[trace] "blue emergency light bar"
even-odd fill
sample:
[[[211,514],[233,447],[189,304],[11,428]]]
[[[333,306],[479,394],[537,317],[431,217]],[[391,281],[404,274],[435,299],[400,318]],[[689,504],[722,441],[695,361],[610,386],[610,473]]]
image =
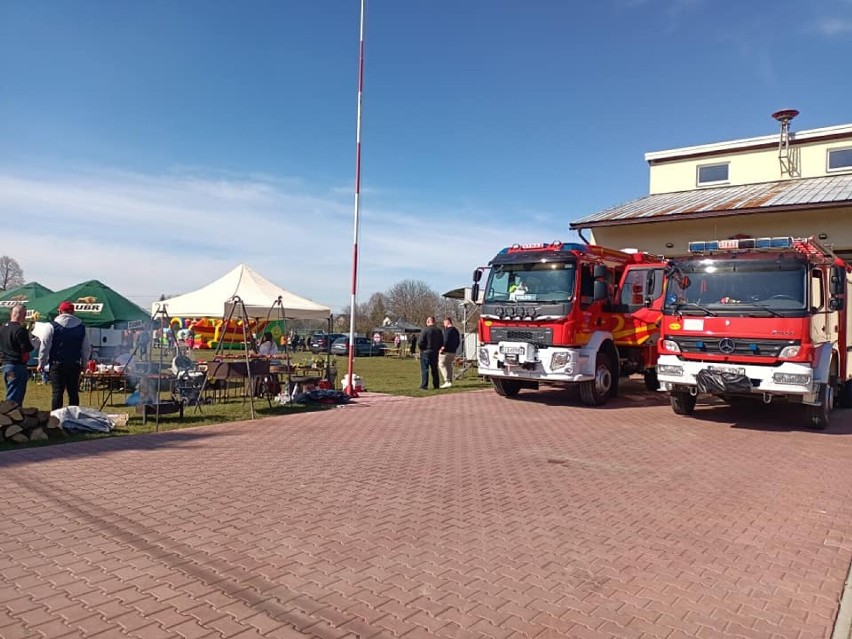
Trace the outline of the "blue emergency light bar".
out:
[[[697,241],[688,243],[688,251],[697,253],[728,250],[759,249],[782,249],[791,248],[795,245],[792,237],[765,237],[763,238],[745,238],[709,241]]]

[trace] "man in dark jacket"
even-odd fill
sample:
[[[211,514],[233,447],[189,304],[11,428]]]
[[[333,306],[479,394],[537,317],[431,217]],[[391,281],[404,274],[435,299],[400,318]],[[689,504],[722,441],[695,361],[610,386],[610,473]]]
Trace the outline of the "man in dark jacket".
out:
[[[39,372],[49,365],[49,376],[52,387],[51,411],[62,407],[64,394],[67,390],[69,406],[79,406],[79,382],[82,366],[90,354],[90,347],[86,329],[81,320],[74,315],[75,308],[72,302],[64,301],[59,306],[59,315],[50,324],[45,331],[39,357]]]
[[[2,360],[2,372],[6,388],[6,400],[15,401],[19,406],[23,405],[29,374],[27,363],[30,357],[29,353],[34,349],[26,329],[23,325],[26,314],[26,307],[21,304],[17,304],[11,308],[10,321],[0,328],[0,360]]]
[[[420,389],[424,390],[428,389],[429,373],[431,369],[433,386],[434,390],[439,388],[438,373],[438,358],[439,352],[443,346],[443,335],[441,331],[435,324],[435,317],[429,316],[426,320],[426,327],[421,333],[417,344],[420,350],[421,382]]]
[[[444,382],[440,388],[448,388],[452,386],[453,378],[453,363],[460,344],[460,336],[459,332],[453,325],[452,319],[449,317],[444,318],[443,342],[443,346],[440,351],[439,356],[439,366]]]

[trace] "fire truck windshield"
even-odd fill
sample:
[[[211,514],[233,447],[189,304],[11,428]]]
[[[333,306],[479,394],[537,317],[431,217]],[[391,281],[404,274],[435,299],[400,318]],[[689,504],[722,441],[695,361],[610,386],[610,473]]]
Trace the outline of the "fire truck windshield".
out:
[[[805,310],[806,290],[808,272],[806,263],[796,259],[719,259],[693,258],[676,262],[669,275],[665,299],[665,313],[670,314],[680,313],[713,315],[718,314],[751,315],[764,313],[775,316],[798,316]]]
[[[512,301],[522,301],[542,303],[561,303],[573,300],[575,287],[576,265],[572,263],[542,262],[523,264],[507,264],[494,266],[491,271],[485,291],[484,302],[489,303]]]

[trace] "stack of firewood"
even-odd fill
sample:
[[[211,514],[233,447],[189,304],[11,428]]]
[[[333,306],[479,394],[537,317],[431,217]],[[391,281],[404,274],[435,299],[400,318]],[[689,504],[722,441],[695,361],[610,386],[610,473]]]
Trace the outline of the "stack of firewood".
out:
[[[15,401],[2,401],[0,407],[0,440],[18,443],[25,443],[43,441],[50,439],[59,439],[64,437],[65,433],[61,427],[59,420],[55,417],[51,416],[49,412],[30,407],[20,407]]]

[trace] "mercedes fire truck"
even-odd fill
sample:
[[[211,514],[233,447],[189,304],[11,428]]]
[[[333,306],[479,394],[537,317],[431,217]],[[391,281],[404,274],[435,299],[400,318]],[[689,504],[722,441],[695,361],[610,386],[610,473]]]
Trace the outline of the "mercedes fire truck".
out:
[[[478,374],[490,378],[497,393],[507,397],[516,396],[521,389],[537,389],[541,385],[556,385],[576,390],[585,405],[598,405],[617,395],[619,377],[642,372],[649,388],[656,390],[655,345],[661,311],[665,262],[646,253],[620,251],[593,245],[554,242],[547,244],[514,245],[500,251],[489,263],[490,272],[484,287],[479,323]],[[474,271],[474,299],[478,299],[480,283],[485,268]]]
[[[668,391],[675,414],[692,415],[698,395],[711,394],[731,402],[745,397],[758,398],[767,403],[779,398],[808,406],[810,426],[824,430],[835,405],[852,406],[852,371],[849,354],[852,343],[852,316],[847,309],[852,278],[849,265],[812,238],[771,237],[689,242],[690,255],[669,262],[657,367],[662,390]]]

